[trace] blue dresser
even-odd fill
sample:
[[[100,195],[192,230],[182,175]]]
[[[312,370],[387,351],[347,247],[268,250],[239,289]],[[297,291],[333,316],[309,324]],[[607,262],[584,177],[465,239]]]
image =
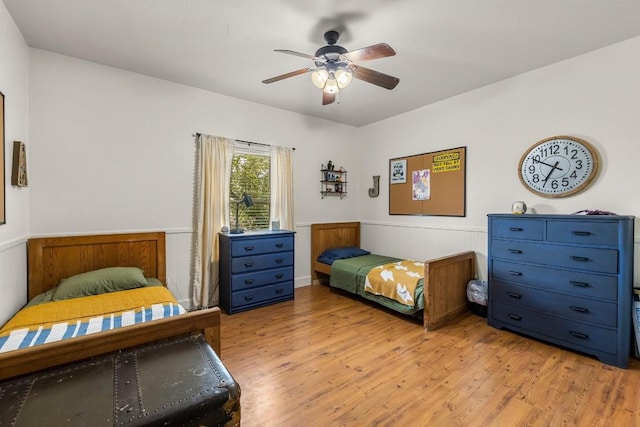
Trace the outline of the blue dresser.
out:
[[[497,328],[505,328],[562,346],[593,355],[605,363],[626,368],[630,354],[632,333],[631,312],[632,305],[634,216],[530,215],[492,214],[488,218],[488,267],[489,285],[488,324]]]
[[[288,231],[266,231],[262,232],[249,232],[241,234],[220,233],[220,306],[229,314],[292,299],[294,298],[294,232]]]

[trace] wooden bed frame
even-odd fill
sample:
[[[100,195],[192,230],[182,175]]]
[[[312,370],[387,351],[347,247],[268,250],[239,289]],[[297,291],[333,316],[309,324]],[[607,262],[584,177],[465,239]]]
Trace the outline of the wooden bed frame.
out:
[[[36,238],[28,240],[28,293],[29,299],[56,286],[60,279],[76,274],[101,268],[116,266],[134,266],[142,268],[146,277],[156,277],[166,285],[165,232],[160,232]],[[201,333],[220,356],[220,309],[215,307],[168,318],[66,340],[8,352],[0,354],[0,380],[47,368],[175,336],[197,333]]]
[[[424,328],[429,331],[442,326],[452,319],[468,310],[468,302],[466,294],[466,288],[469,281],[475,278],[476,270],[475,252],[470,251],[425,261],[424,288]],[[327,249],[350,246],[360,247],[360,222],[355,222],[312,224],[311,231],[311,248],[312,284],[326,282],[331,272],[331,267],[317,261],[318,256]]]

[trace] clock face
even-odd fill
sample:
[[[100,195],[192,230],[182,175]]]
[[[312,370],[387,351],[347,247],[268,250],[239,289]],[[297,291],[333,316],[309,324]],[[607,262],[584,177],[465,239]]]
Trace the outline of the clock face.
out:
[[[542,140],[532,146],[521,158],[518,169],[520,180],[527,189],[539,195],[546,197],[563,197],[577,193],[587,187],[596,175],[598,167],[598,158],[596,150],[587,142],[578,138],[566,136],[557,136]]]

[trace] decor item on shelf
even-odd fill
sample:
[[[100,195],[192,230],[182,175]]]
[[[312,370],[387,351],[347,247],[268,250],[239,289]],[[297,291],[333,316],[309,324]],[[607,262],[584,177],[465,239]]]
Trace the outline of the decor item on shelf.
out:
[[[310,72],[312,83],[318,88],[323,90],[322,104],[326,105],[335,102],[340,90],[346,88],[354,78],[391,90],[396,87],[399,82],[398,78],[354,64],[358,62],[393,56],[396,52],[386,43],[381,43],[352,51],[348,51],[343,47],[336,44],[340,34],[334,30],[325,32],[324,37],[327,44],[316,51],[314,56],[289,50],[276,49],[277,52],[298,56],[312,60],[315,66],[304,68],[261,81],[267,84]]]
[[[329,161],[326,169],[321,169],[321,195],[323,199],[329,194],[339,195],[341,199],[345,197],[347,192],[347,172],[342,166],[336,171],[335,166],[331,161]]]
[[[512,205],[512,213],[515,214],[522,214],[526,213],[527,209],[525,202],[521,201],[514,201]]]
[[[373,176],[373,188],[369,188],[368,193],[369,197],[373,198],[378,197],[379,193],[379,184],[380,176]]]
[[[235,227],[231,232],[233,234],[239,234],[244,233],[244,230],[239,227],[239,205],[243,203],[246,207],[250,207],[254,205],[252,198],[245,192],[243,192],[243,196],[241,200],[236,202]]]
[[[579,138],[568,136],[554,136],[540,141],[531,146],[521,157],[518,167],[518,172],[521,183],[530,191],[540,196],[554,198],[570,196],[584,190],[593,181],[598,171],[598,154],[596,149],[588,142]]]
[[[15,186],[21,187],[25,187],[28,185],[26,163],[26,153],[25,144],[19,141],[14,141],[13,148],[13,160],[11,180],[11,184]]]

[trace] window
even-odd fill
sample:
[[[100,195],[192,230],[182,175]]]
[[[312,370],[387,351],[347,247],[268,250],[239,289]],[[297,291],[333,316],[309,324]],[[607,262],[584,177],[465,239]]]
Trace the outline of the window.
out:
[[[238,212],[240,227],[246,230],[260,230],[269,229],[270,213],[270,156],[268,151],[257,149],[236,146],[232,163],[230,186],[230,210],[229,215],[233,228],[235,224],[236,205],[242,198],[244,192],[251,196],[254,204],[251,208],[240,204]]]

